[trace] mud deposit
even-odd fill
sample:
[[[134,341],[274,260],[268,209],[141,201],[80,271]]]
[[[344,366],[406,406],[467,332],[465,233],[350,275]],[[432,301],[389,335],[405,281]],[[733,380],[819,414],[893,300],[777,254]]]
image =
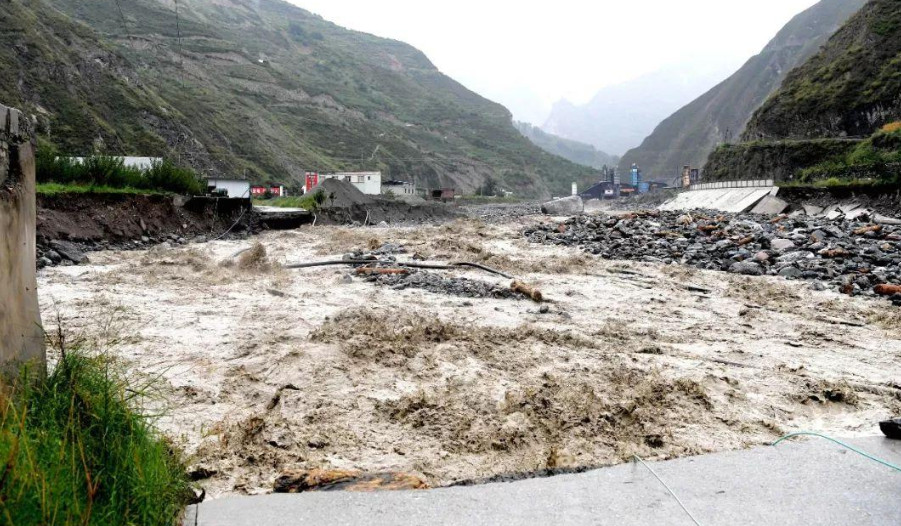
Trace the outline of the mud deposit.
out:
[[[804,429],[842,437],[878,434],[877,420],[901,413],[901,318],[889,302],[812,290],[809,283],[700,270],[679,265],[601,260],[574,247],[529,244],[520,232],[537,219],[526,217],[504,225],[468,220],[441,226],[369,229],[326,227],[267,233],[256,238],[263,247],[231,258],[251,242],[226,241],[138,252],[94,252],[89,266],[47,268],[39,273],[39,287],[45,320],[62,319],[67,332],[114,345],[102,345],[143,378],[158,377],[158,396],[145,402],[164,411],[158,425],[188,452],[209,497],[270,492],[278,475],[291,470],[316,468],[416,474],[432,487],[511,474],[615,464],[637,454],[647,458],[668,458],[766,444],[785,432]],[[330,267],[286,272],[279,264],[328,259],[361,250],[373,250],[388,243],[405,247],[399,258],[417,255],[432,261],[468,260],[495,266],[541,289],[549,302],[541,306],[523,298],[465,297],[411,287],[396,289],[350,277],[348,268]],[[438,275],[508,285],[509,280],[479,272],[453,270]]]

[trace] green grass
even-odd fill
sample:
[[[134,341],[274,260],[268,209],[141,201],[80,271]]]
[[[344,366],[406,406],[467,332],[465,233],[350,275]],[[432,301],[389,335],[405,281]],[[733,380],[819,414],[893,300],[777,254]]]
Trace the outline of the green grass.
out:
[[[3,386],[0,397],[0,458],[4,463],[0,477],[0,522],[12,525],[97,525],[162,526],[175,524],[191,492],[183,466],[168,442],[156,432],[147,416],[135,411],[134,404],[142,388],[129,383],[115,366],[105,357],[91,357],[79,352],[65,352],[49,377],[38,381],[26,380]]]
[[[126,194],[149,195],[155,195],[166,194],[166,192],[127,187],[119,188],[108,186],[103,186],[76,184],[64,184],[52,183],[37,183],[36,188],[37,194],[50,196],[64,194]]]
[[[36,158],[36,179],[38,183],[54,183],[62,185],[93,187],[102,187],[176,193],[186,195],[201,195],[204,191],[204,185],[196,173],[189,169],[179,167],[167,160],[156,162],[147,170],[125,166],[121,158],[97,155],[84,158],[81,162],[69,157],[61,156],[51,144],[41,141]]]
[[[850,183],[879,184],[895,184],[901,182],[899,175],[899,166],[901,166],[901,131],[877,131],[874,135],[858,144],[847,154],[826,159],[817,164],[801,170],[798,179],[803,183],[812,183],[823,186],[845,186]]]

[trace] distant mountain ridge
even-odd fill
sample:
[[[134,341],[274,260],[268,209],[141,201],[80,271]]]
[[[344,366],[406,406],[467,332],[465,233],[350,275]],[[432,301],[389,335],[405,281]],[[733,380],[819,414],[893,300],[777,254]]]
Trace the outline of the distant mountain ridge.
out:
[[[520,133],[546,152],[559,156],[578,164],[598,169],[605,167],[615,167],[619,160],[617,156],[610,155],[597,149],[591,145],[563,138],[550,134],[531,124],[523,122],[514,122],[514,125]]]
[[[627,82],[607,87],[601,90],[586,105],[577,105],[565,100],[555,104],[549,117],[541,127],[544,131],[560,137],[592,145],[604,152],[619,155],[640,144],[664,118],[717,83],[731,72],[720,67],[715,67],[705,70],[689,70],[677,64]]]
[[[567,191],[572,181],[594,181],[597,172],[545,153],[520,135],[512,125],[510,112],[440,73],[422,52],[403,43],[341,28],[281,0],[122,0],[121,10],[110,0],[7,0],[0,3],[0,96],[5,104],[20,107],[37,119],[42,136],[70,154],[100,153],[169,156],[204,173],[286,183],[300,179],[305,170],[382,170],[388,178],[413,179],[422,187],[453,186],[463,193],[475,191],[489,178],[520,195],[540,197]]]
[[[638,163],[646,173],[656,177],[675,177],[683,164],[701,166],[718,143],[738,139],[752,115],[780,85],[790,71],[816,53],[832,34],[865,4],[867,0],[823,0],[793,18],[757,56],[753,57],[733,75],[665,120],[636,148],[626,153],[620,163],[620,169],[626,170],[632,163]]]

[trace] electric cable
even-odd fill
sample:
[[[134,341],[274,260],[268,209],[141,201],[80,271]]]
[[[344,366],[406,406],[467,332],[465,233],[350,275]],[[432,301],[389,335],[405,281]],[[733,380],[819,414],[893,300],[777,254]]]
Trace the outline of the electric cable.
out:
[[[810,436],[824,439],[832,442],[868,459],[897,471],[901,472],[901,467],[879,458],[872,455],[846,443],[832,437],[820,433],[804,431],[806,432],[800,432],[792,433],[781,438],[772,444],[774,447],[789,439],[801,436]]]
[[[685,513],[688,515],[695,525],[700,526],[700,523],[688,509],[675,493],[642,458],[637,455],[633,455],[634,459],[645,467],[669,493],[676,501]]]

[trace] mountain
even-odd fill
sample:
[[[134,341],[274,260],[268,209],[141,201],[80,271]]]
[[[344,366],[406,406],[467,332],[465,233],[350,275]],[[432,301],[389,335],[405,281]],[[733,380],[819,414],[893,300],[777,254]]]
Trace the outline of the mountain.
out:
[[[862,6],[866,0],[823,0],[792,19],[759,54],[753,57],[733,75],[662,122],[638,147],[625,154],[620,164],[620,169],[626,169],[633,163],[638,163],[646,173],[658,176],[674,176],[686,164],[700,167],[717,144],[740,136],[752,114],[780,85],[788,72],[812,56],[830,36]]]
[[[414,179],[421,187],[454,186],[461,192],[472,192],[490,178],[521,195],[538,196],[565,193],[572,181],[587,182],[597,179],[597,172],[543,152],[515,131],[509,110],[472,92],[438,71],[423,53],[406,44],[344,29],[280,0],[57,0],[7,0],[0,2],[0,95],[3,103],[20,107],[35,117],[44,140],[49,140],[67,154],[103,153],[139,155],[167,155],[202,172],[272,182],[296,182],[306,170],[382,170],[387,178]]]
[[[514,125],[520,133],[538,147],[547,152],[578,164],[598,169],[605,167],[614,167],[619,162],[619,158],[598,150],[593,146],[552,135],[531,124],[523,122],[514,122]]]
[[[555,104],[549,118],[542,127],[544,131],[564,138],[590,144],[603,151],[618,155],[637,145],[653,131],[654,127],[673,112],[716,84],[732,71],[717,66],[706,70],[691,69],[675,65],[630,81],[601,89],[589,103],[580,106],[564,100]]]
[[[752,116],[739,144],[720,146],[709,156],[704,176],[711,180],[741,177],[773,177],[778,180],[809,184],[828,179],[831,185],[854,184],[885,185],[893,194],[901,183],[901,73],[901,0],[870,0],[806,62],[789,73],[782,85]]]
[[[817,54],[789,74],[778,91],[754,114],[743,137],[747,140],[834,138],[852,136],[868,136],[884,125],[901,119],[901,0],[871,0],[835,34]]]

